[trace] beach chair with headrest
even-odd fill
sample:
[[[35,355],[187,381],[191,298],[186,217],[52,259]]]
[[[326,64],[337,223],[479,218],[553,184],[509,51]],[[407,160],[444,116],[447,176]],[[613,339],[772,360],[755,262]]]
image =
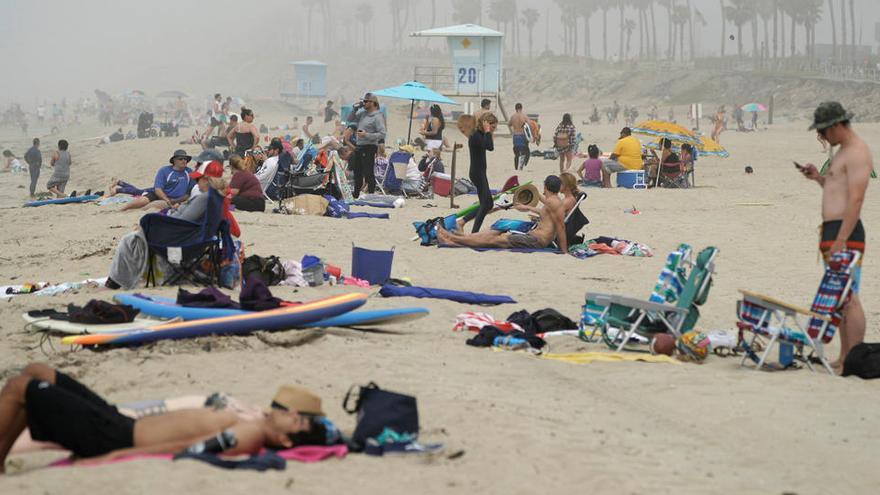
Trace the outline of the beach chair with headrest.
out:
[[[403,191],[403,180],[406,176],[406,168],[412,155],[403,151],[397,151],[388,156],[388,164],[379,189],[385,194],[392,194],[396,193],[405,194]],[[379,179],[377,175],[377,184]]]
[[[206,194],[210,195],[205,213],[200,222],[196,223],[157,213],[151,213],[143,216],[139,222],[147,241],[148,254],[147,286],[156,285],[156,268],[155,255],[167,260],[172,272],[165,275],[163,285],[173,285],[185,280],[197,284],[212,285],[219,275],[219,270],[221,259],[221,239],[224,247],[232,248],[232,242],[227,221],[223,217],[223,196],[212,188]],[[207,275],[198,272],[203,261],[209,263],[211,269]]]
[[[647,301],[661,304],[666,303],[675,304],[683,289],[688,277],[688,270],[693,263],[691,246],[682,242],[674,251],[670,252]],[[599,329],[597,322],[605,318],[609,309],[608,305],[603,305],[590,298],[588,293],[583,307],[579,326],[579,336],[582,340],[593,342]],[[619,318],[626,318],[626,313],[615,315]]]
[[[791,345],[795,351],[791,357],[804,362],[814,372],[812,364],[815,359],[832,375],[833,371],[825,355],[824,346],[833,339],[842,318],[842,310],[849,298],[852,286],[852,269],[859,263],[860,253],[856,251],[845,251],[833,254],[829,261],[810,310],[802,308],[754,292],[741,290],[743,297],[737,304],[737,309],[740,346],[745,350],[742,367],[751,359],[757,369],[767,369],[778,368],[767,363],[767,358],[774,345],[783,344]],[[752,333],[751,339],[746,339],[745,332]],[[763,343],[759,339],[770,338],[769,342]],[[764,353],[758,354],[762,347]]]
[[[688,177],[688,172],[684,162],[677,162],[673,163],[664,163],[659,165],[658,172],[657,185],[661,187],[672,188],[690,188],[690,183]]]
[[[712,283],[715,259],[720,251],[714,247],[707,247],[698,254],[685,284],[674,305],[641,300],[622,296],[603,294],[588,294],[588,298],[608,307],[607,314],[596,323],[603,340],[610,347],[618,352],[631,344],[648,343],[655,333],[671,333],[675,338],[692,329],[699,318],[699,307],[706,302]],[[648,350],[645,345],[643,349],[631,348],[633,350]]]

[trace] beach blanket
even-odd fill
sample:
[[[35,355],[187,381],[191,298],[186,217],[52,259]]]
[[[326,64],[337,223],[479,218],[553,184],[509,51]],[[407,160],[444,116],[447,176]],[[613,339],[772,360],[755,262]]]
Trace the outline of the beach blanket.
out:
[[[345,445],[333,445],[331,446],[302,446],[278,451],[264,450],[259,453],[244,459],[225,458],[217,456],[210,460],[205,459],[205,454],[201,455],[146,454],[127,456],[116,459],[76,464],[68,458],[61,459],[50,464],[49,467],[65,467],[96,466],[142,459],[162,459],[166,460],[191,459],[201,460],[216,466],[231,469],[252,469],[262,471],[269,469],[284,469],[288,460],[304,463],[315,463],[332,457],[341,458],[347,456],[348,450]]]
[[[502,295],[492,295],[473,292],[450,290],[445,289],[421,287],[415,286],[409,287],[386,284],[381,287],[379,294],[385,297],[409,297],[424,298],[443,299],[466,304],[485,305],[494,305],[510,303],[516,303],[516,301],[508,296]]]
[[[562,254],[558,249],[554,248],[477,248],[462,246],[438,245],[441,248],[463,248],[478,252],[499,251],[517,253],[541,253]]]
[[[681,362],[669,356],[663,355],[653,355],[645,353],[629,353],[599,352],[583,352],[581,353],[565,353],[557,354],[547,353],[540,355],[540,358],[561,361],[576,364],[586,364],[594,362],[610,362],[637,361],[653,363],[681,364]]]
[[[385,213],[378,214],[374,213],[358,212],[346,212],[343,216],[348,219],[361,218],[389,219],[390,218],[389,214]]]
[[[460,331],[467,330],[477,332],[485,326],[493,326],[503,331],[511,331],[513,330],[524,331],[519,325],[506,321],[497,320],[488,313],[474,312],[466,312],[460,314],[455,317],[455,323],[453,327],[453,331]]]

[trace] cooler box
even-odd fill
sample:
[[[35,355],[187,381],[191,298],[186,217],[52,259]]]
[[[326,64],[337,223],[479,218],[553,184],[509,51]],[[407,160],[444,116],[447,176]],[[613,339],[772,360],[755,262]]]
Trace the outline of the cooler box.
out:
[[[440,173],[434,173],[431,178],[431,184],[433,193],[440,196],[447,197],[451,194],[452,188],[451,175]]]
[[[617,187],[632,189],[641,189],[646,188],[645,181],[645,172],[642,170],[632,170],[628,171],[616,172]]]

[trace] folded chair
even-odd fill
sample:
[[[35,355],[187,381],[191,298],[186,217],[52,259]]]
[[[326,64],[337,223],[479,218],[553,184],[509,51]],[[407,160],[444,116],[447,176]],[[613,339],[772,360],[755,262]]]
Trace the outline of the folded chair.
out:
[[[163,285],[173,285],[185,280],[197,284],[213,285],[219,276],[221,257],[221,239],[223,249],[229,251],[232,247],[232,242],[227,221],[223,219],[223,196],[211,188],[206,194],[210,194],[204,217],[197,223],[167,216],[159,213],[151,213],[143,216],[139,222],[148,243],[148,259],[147,286],[156,285],[155,267],[155,256],[159,256],[167,261],[173,271],[164,277]],[[198,270],[204,261],[210,264],[210,273],[207,277]]]
[[[689,175],[685,163],[681,162],[675,163],[665,163],[659,165],[657,182],[660,187],[673,188],[690,188]]]
[[[686,283],[688,270],[693,264],[691,247],[687,244],[682,243],[667,256],[666,262],[650,295],[648,301],[660,304],[667,303],[676,303]],[[593,342],[599,330],[598,321],[602,320],[608,316],[609,306],[600,304],[591,298],[592,294],[587,294],[579,325],[579,336],[582,340]],[[619,318],[626,318],[626,313],[615,315]]]
[[[850,295],[852,286],[852,270],[859,261],[860,253],[855,251],[843,251],[832,255],[810,310],[797,307],[757,293],[741,290],[743,297],[737,304],[739,336],[740,344],[745,351],[741,366],[745,366],[748,358],[753,361],[756,370],[768,367],[767,358],[774,344],[787,344],[795,348],[793,358],[803,362],[815,372],[812,362],[816,360],[832,375],[833,371],[824,353],[824,345],[831,341],[842,319],[841,313]],[[753,333],[752,339],[746,339],[745,332]],[[761,338],[770,338],[769,342],[760,342]],[[765,349],[759,357],[759,348]],[[805,350],[810,350],[809,355],[805,355]]]
[[[649,341],[652,335],[658,333],[671,333],[675,338],[692,329],[699,318],[699,306],[706,302],[711,287],[714,270],[714,261],[719,251],[716,247],[707,247],[698,254],[687,280],[674,306],[667,304],[614,295],[600,294],[588,294],[587,297],[608,308],[605,316],[596,322],[604,343],[619,352],[632,342]]]

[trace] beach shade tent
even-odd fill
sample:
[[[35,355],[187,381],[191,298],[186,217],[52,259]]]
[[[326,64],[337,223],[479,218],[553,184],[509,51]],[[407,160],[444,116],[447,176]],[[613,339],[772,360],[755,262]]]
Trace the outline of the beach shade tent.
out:
[[[158,98],[186,98],[190,97],[184,92],[176,90],[170,90],[166,91],[162,91],[155,96]]]
[[[376,96],[387,97],[407,100],[411,101],[410,119],[407,140],[407,144],[410,141],[413,118],[413,112],[416,101],[421,101],[446,104],[456,104],[456,102],[434,91],[423,84],[416,81],[409,81],[397,86],[371,92]]]
[[[669,139],[674,142],[691,144],[695,146],[699,144],[699,137],[692,131],[680,125],[671,122],[656,120],[649,120],[642,122],[631,128],[632,132],[636,134],[646,135]]]
[[[762,104],[758,103],[749,103],[742,106],[741,109],[746,112],[762,112],[767,110],[766,106]]]

